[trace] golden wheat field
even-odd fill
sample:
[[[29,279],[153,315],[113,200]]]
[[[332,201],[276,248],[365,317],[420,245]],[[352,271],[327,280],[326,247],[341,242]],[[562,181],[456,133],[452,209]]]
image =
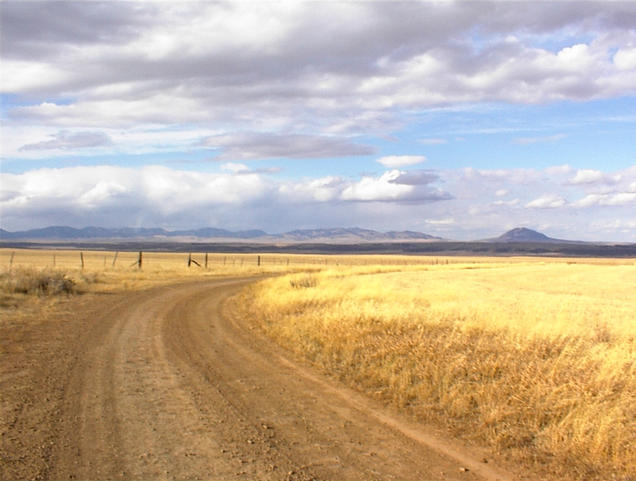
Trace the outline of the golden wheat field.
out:
[[[138,268],[138,253],[1,249],[0,254],[1,306],[20,310],[21,303],[53,293],[142,289],[153,285],[208,276],[275,274],[250,286],[232,301],[237,309],[279,344],[345,383],[420,420],[441,427],[473,443],[486,446],[518,465],[530,465],[550,479],[635,480],[636,472],[636,262],[632,259],[580,259],[371,256],[318,256],[255,254],[208,254],[201,253],[143,253],[142,268]]]
[[[243,307],[276,341],[352,386],[408,412],[422,420],[443,425],[464,438],[487,445],[517,463],[529,463],[559,479],[636,479],[636,265],[633,260],[454,259],[453,263],[432,265],[345,267],[325,269],[317,273],[300,273],[264,280],[244,294]]]

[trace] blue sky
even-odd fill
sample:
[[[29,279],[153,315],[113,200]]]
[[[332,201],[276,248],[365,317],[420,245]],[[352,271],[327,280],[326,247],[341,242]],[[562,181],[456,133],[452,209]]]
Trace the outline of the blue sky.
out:
[[[278,232],[300,228],[355,226],[384,230],[417,230],[457,240],[491,237],[518,225],[540,230],[554,237],[609,241],[636,241],[636,2],[227,2],[5,2],[0,3],[2,27],[0,225],[7,231],[51,225],[184,228],[208,226]]]

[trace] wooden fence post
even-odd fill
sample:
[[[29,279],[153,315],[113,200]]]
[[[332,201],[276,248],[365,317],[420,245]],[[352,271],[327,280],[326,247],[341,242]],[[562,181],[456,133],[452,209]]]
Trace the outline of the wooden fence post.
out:
[[[118,255],[118,251],[117,251],[114,256],[112,263],[112,267],[114,268],[117,260]]]
[[[11,272],[14,259],[15,253],[15,251],[12,251],[9,262],[9,271]]]
[[[205,256],[205,268],[207,271],[208,267],[208,254],[206,251]]]
[[[192,264],[194,264],[199,267],[202,267],[201,264],[194,259],[193,260],[192,255],[190,252],[188,259],[188,267],[191,267]]]
[[[261,257],[259,254],[257,257],[257,266],[260,266],[261,264]]]
[[[56,265],[56,256],[57,255],[53,254],[53,266],[55,269]]]
[[[136,267],[139,269],[143,268],[142,267],[143,257],[142,251],[139,251],[138,258],[132,263],[130,267],[138,266]],[[114,262],[113,260],[113,264],[114,266]]]
[[[84,263],[84,259],[83,252],[80,252],[81,269],[83,270],[85,265]]]

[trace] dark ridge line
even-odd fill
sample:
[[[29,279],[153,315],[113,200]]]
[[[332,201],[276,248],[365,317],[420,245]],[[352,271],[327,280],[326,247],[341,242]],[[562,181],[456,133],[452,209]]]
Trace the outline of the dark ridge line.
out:
[[[140,241],[118,242],[21,242],[0,241],[0,247],[4,248],[92,250],[194,253],[238,253],[305,254],[333,255],[342,254],[392,254],[423,255],[430,254],[452,256],[468,255],[473,256],[501,256],[522,255],[544,257],[587,257],[610,258],[636,258],[636,244],[618,244],[610,245],[559,243],[489,242],[434,242],[430,243],[412,242],[369,243],[351,244],[300,243],[281,245],[254,243],[161,242],[146,242]]]

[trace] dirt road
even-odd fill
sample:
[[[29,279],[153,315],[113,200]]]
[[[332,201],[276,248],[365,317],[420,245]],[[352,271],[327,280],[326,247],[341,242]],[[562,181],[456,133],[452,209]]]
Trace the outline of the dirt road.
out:
[[[0,441],[1,480],[41,479],[64,480],[391,480],[517,480],[458,444],[440,441],[436,436],[294,361],[227,309],[225,300],[251,279],[226,279],[164,287],[137,293],[91,296],[70,303],[68,313],[45,323],[6,322],[0,325],[1,368]]]

